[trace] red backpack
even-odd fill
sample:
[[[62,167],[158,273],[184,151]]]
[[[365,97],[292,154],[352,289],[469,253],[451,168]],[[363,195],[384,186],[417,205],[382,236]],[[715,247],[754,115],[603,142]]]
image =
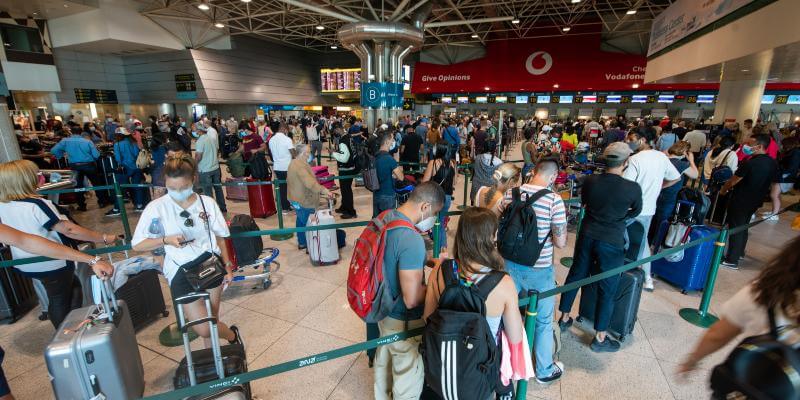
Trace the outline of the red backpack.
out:
[[[387,317],[402,296],[395,297],[391,294],[391,289],[384,285],[384,271],[383,264],[386,234],[391,230],[404,228],[416,231],[414,225],[403,219],[397,219],[389,220],[388,215],[391,210],[387,210],[372,220],[357,239],[350,264],[347,283],[348,290],[347,295],[351,307],[362,320],[369,323],[375,323]]]

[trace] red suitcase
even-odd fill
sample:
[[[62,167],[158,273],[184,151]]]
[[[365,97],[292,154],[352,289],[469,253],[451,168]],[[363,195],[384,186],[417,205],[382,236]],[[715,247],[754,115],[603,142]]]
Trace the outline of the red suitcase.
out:
[[[251,216],[255,218],[266,218],[277,213],[275,200],[274,197],[273,187],[270,183],[266,185],[253,185],[247,186],[248,199],[250,212]],[[253,178],[247,178],[247,182],[254,182]]]
[[[240,201],[248,201],[248,186],[232,186],[225,186],[225,198],[229,200]],[[226,178],[226,184],[230,184],[242,182],[246,182],[245,178]]]

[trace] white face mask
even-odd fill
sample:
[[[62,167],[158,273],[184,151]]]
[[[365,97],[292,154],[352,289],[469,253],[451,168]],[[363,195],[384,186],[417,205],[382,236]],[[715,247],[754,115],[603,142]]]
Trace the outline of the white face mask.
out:
[[[177,202],[181,203],[185,201],[194,193],[192,187],[182,190],[176,190],[168,189],[168,193],[171,198]]]
[[[435,225],[436,217],[437,216],[433,215],[427,218],[424,218],[424,210],[422,213],[423,219],[418,223],[414,226],[421,232],[427,232],[431,230],[434,226]]]

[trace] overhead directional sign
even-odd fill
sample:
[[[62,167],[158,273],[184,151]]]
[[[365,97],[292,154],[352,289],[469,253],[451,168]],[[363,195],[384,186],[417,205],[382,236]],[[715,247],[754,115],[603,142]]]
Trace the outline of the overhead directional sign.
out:
[[[390,82],[370,82],[361,84],[361,103],[362,107],[379,108],[403,108],[403,84]]]

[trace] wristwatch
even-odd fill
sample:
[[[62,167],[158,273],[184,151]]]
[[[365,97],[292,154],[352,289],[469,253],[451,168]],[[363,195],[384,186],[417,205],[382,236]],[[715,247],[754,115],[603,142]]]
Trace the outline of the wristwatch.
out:
[[[92,267],[98,263],[101,259],[101,257],[100,256],[96,256],[87,264],[91,267]]]

